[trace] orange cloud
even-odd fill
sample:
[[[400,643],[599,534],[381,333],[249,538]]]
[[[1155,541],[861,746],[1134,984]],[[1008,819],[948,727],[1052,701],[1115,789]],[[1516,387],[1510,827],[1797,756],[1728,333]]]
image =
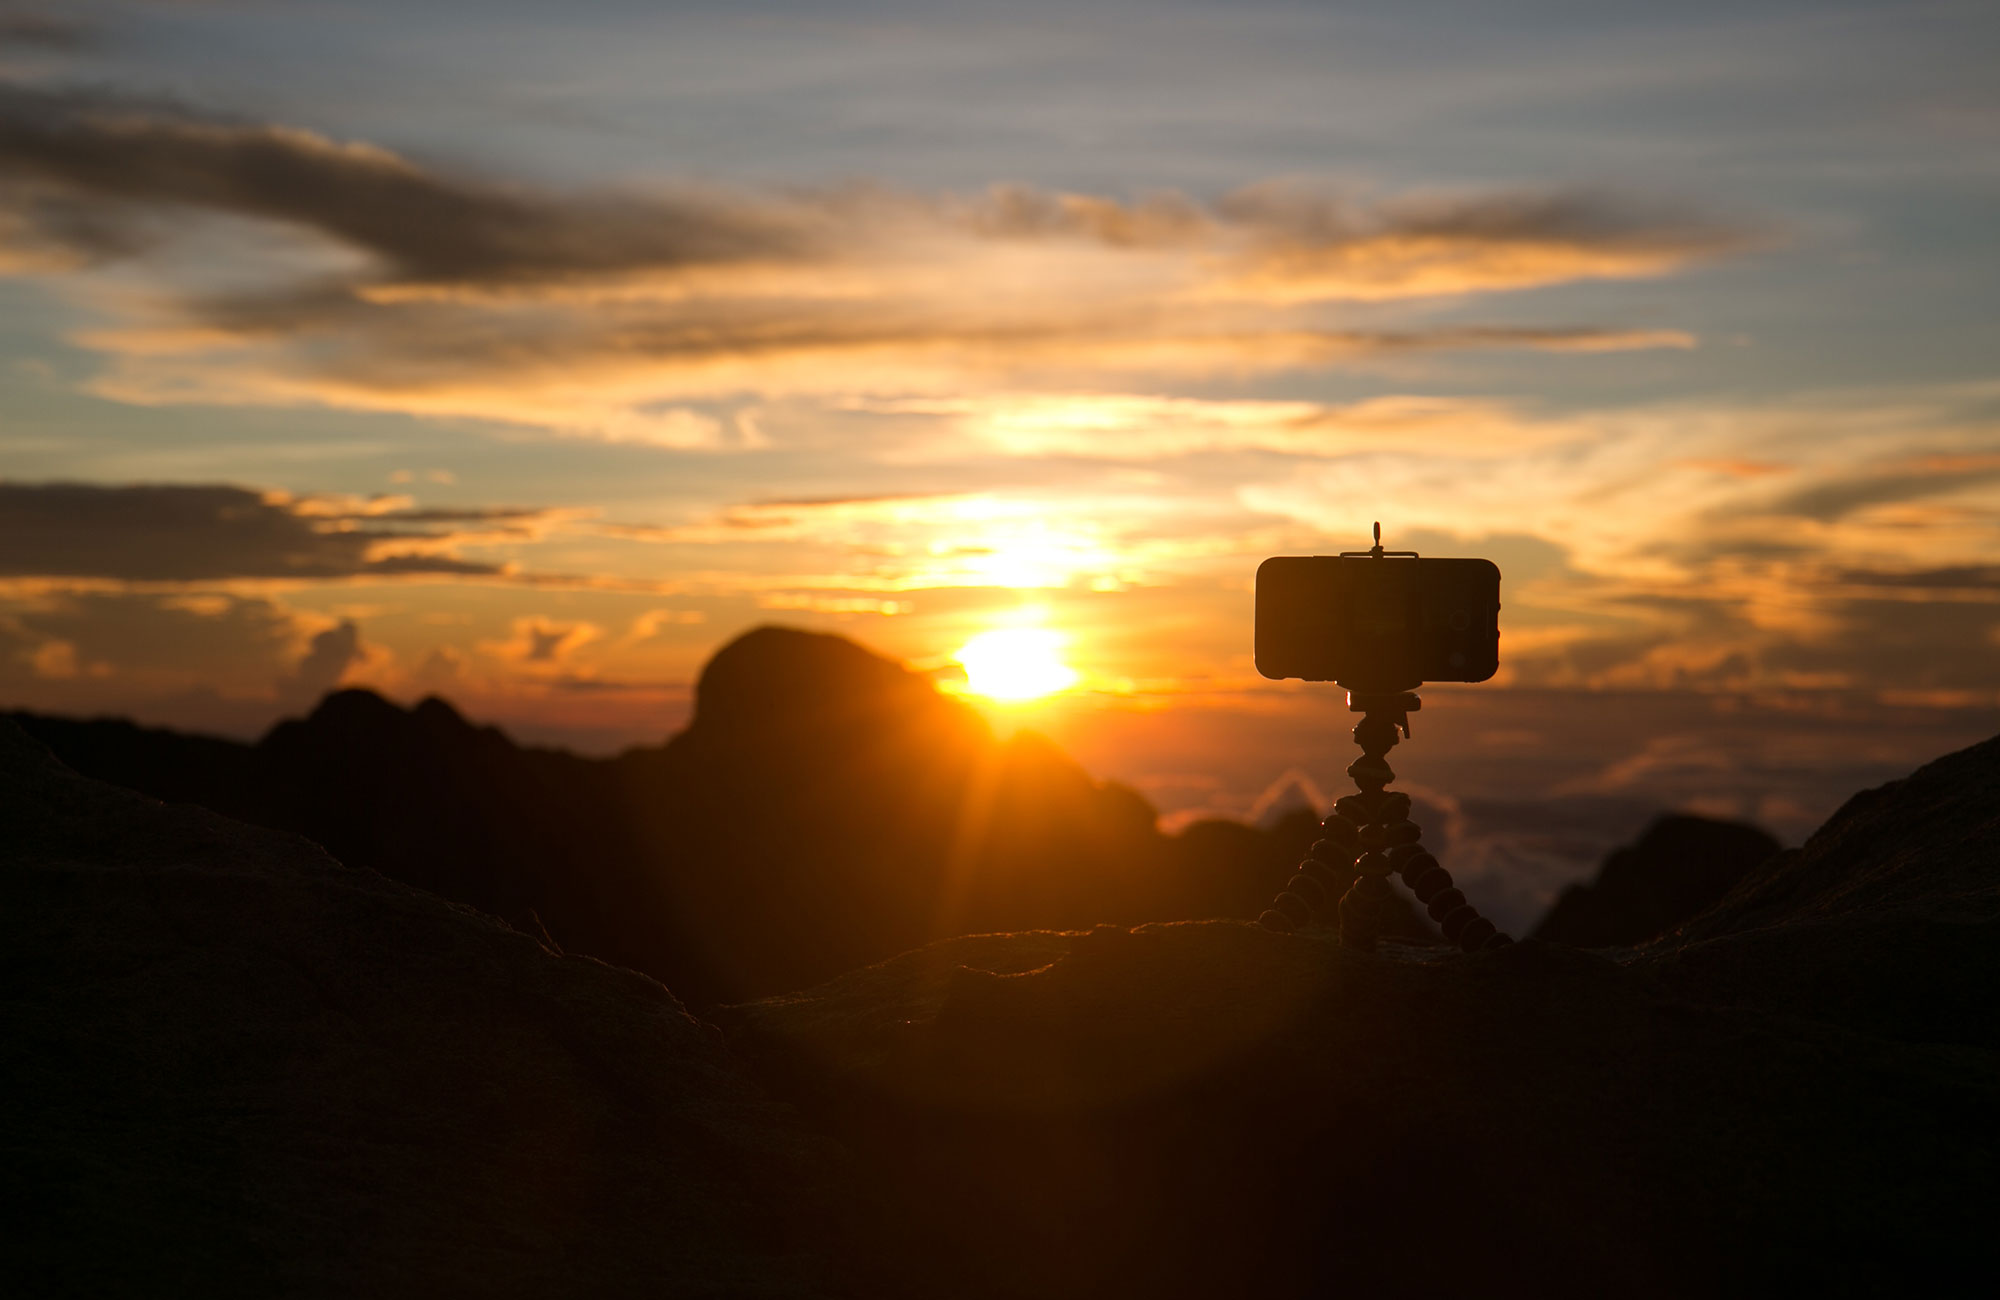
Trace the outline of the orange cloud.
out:
[[[1780,463],[1731,457],[1685,459],[1677,462],[1680,466],[1740,478],[1756,478],[1787,472],[1791,466]]]
[[[1651,277],[1757,246],[1769,236],[1756,228],[1597,192],[1518,192],[1417,196],[1370,204],[1295,184],[1266,184],[1231,195],[1221,207],[1239,234],[1238,247],[1223,257],[1212,293],[1244,293],[1280,301],[1335,299],[1377,300],[1519,289],[1585,279]]]
[[[1386,451],[1410,455],[1503,456],[1579,436],[1576,427],[1561,421],[1529,419],[1499,402],[1415,395],[1390,395],[1342,405],[1294,401],[1189,399],[1142,394],[1046,394],[1028,393],[959,398],[864,399],[851,405],[860,410],[938,416],[950,427],[937,454],[982,450],[1013,456],[1070,456],[1143,461],[1198,452],[1254,450],[1317,458]]]
[[[559,622],[540,616],[515,617],[511,622],[511,637],[500,641],[481,641],[478,646],[481,651],[521,665],[533,671],[543,667],[553,670],[565,664],[578,649],[600,637],[603,629],[587,621]]]

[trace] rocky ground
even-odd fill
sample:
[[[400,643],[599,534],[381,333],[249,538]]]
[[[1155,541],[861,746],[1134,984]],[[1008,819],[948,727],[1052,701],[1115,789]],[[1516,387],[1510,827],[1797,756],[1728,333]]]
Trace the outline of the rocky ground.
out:
[[[0,1125],[13,1219],[12,1269],[43,1293],[369,1293],[954,1296],[1539,1294],[1984,1293],[1991,1212],[2000,1201],[2000,852],[2000,739],[1958,753],[1853,801],[1804,847],[1766,862],[1695,919],[1644,946],[1590,951],[1535,940],[1469,957],[1411,944],[1363,954],[1320,934],[1274,935],[1235,921],[993,935],[942,941],[804,992],[722,1009],[719,1036],[647,979],[550,951],[494,921],[331,861],[307,844],[80,780],[13,736],[0,741],[6,967],[0,1045],[14,1100]]]
[[[842,1152],[755,1086],[715,1032],[649,979],[587,959],[560,957],[492,919],[331,859],[310,842],[75,778],[13,728],[0,727],[0,913],[6,961],[0,987],[0,1076],[8,1080],[0,1136],[6,1193],[6,1288],[19,1296],[819,1295],[837,1274],[823,1251],[841,1236]]]

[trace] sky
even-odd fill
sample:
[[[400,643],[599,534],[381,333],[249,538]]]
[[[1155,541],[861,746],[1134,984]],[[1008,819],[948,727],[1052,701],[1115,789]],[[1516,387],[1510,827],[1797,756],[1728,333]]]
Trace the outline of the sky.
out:
[[[345,682],[410,700],[435,692],[525,740],[602,754],[673,733],[704,659],[742,630],[770,621],[840,632],[967,691],[959,650],[994,630],[1058,650],[1068,687],[1029,704],[978,702],[1000,725],[1043,729],[1100,775],[1135,784],[1169,819],[1258,813],[1290,787],[1337,795],[1351,750],[1337,689],[1262,681],[1250,661],[1252,575],[1262,557],[1361,548],[1378,519],[1390,547],[1493,558],[1503,570],[1502,672],[1488,685],[1433,689],[1399,765],[1470,871],[1527,907],[1666,806],[1755,818],[1796,842],[1853,790],[2000,729],[2000,13],[1987,3],[853,4],[302,0],[0,2],[0,704],[251,735]]]

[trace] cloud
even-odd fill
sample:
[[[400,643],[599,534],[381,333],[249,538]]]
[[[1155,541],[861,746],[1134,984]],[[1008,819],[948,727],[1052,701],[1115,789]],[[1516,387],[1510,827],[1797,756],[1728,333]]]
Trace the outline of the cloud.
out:
[[[179,688],[198,683],[268,683],[289,667],[303,635],[295,614],[269,600],[213,594],[179,595],[99,591],[49,593],[27,601],[13,601],[4,616],[24,642],[38,647],[53,642],[68,646],[67,655],[82,680],[111,682],[124,691],[145,683],[169,683]]]
[[[884,258],[891,243],[959,237],[1004,244],[1070,243],[1126,251],[1194,249],[1224,264],[1218,285],[1268,284],[1282,297],[1380,297],[1512,287],[1610,275],[1647,275],[1744,250],[1763,237],[1753,228],[1608,193],[1585,191],[1418,196],[1373,202],[1291,182],[1251,186],[1208,206],[1176,192],[1134,201],[1000,185],[979,196],[926,198],[863,186],[778,197],[687,186],[646,193],[558,194],[430,170],[388,150],[292,127],[198,114],[181,107],[92,93],[0,88],[0,159],[16,179],[115,205],[207,211],[276,222],[312,231],[374,258],[378,284],[493,288],[652,272],[805,267]]]
[[[632,620],[627,631],[618,641],[620,648],[645,644],[663,636],[668,628],[698,626],[707,623],[707,613],[699,609],[654,608],[641,613]]]
[[[708,302],[696,305],[604,306],[576,314],[521,307],[503,316],[466,304],[354,305],[298,329],[250,327],[232,306],[226,324],[155,331],[97,331],[77,339],[117,358],[89,388],[99,396],[134,404],[317,405],[528,425],[565,435],[694,451],[756,450],[765,441],[680,403],[739,393],[841,397],[857,393],[957,393],[970,388],[1067,386],[1082,378],[1147,381],[1150,376],[1231,377],[1446,350],[1513,349],[1581,353],[1692,347],[1694,338],[1680,331],[1579,328],[1458,327],[1423,330],[1165,328],[1152,310],[1073,321],[1059,305],[1040,318],[970,324],[940,306],[796,304],[750,309]]]
[[[1474,463],[1450,451],[1425,455],[1423,438],[1290,462],[1239,479],[1238,496],[1247,507],[1359,539],[1371,518],[1383,518],[1392,538],[1435,532],[1419,549],[1475,553],[1485,537],[1528,529],[1562,549],[1563,562],[1534,573],[1503,557],[1502,674],[1513,686],[1766,693],[1999,689],[1990,630],[2000,622],[2000,592],[1989,560],[2000,546],[2000,425],[1994,424],[1990,390],[1970,385],[1961,391],[1887,390],[1808,394],[1754,406],[1699,403],[1552,414],[1502,406],[1499,427],[1521,426],[1517,447]]]
[[[0,48],[21,47],[68,53],[92,48],[101,42],[101,33],[95,25],[69,17],[62,17],[46,13],[29,11],[12,13],[0,13]]]
[[[1017,184],[997,186],[956,214],[967,228],[990,238],[1074,241],[1130,250],[1194,249],[1209,260],[1205,294],[1291,301],[1330,299],[1375,300],[1524,288],[1581,279],[1649,277],[1760,247],[1774,236],[1766,227],[1603,190],[1444,193],[1377,198],[1297,180],[1251,184],[1208,206],[1172,191],[1129,203],[1097,196],[1040,192]]]
[[[685,548],[706,571],[675,566],[699,590],[754,595],[762,607],[807,609],[828,613],[907,613],[912,606],[895,595],[920,590],[991,588],[1109,591],[1237,566],[1251,553],[1280,543],[1284,529],[1227,498],[1165,482],[1147,489],[1118,483],[1116,473],[1105,479],[1044,487],[740,503],[688,524],[657,526],[613,522],[595,527],[616,537]]]
[[[1809,638],[1786,638],[1770,646],[1763,655],[1770,667],[1840,684],[1862,686],[1883,693],[1936,689],[1978,690],[1989,700],[2000,700],[2000,672],[1995,669],[1994,636],[2000,628],[2000,589],[1988,588],[1986,601],[1842,599],[1831,602],[1826,612],[1829,626],[1824,634]]]
[[[1678,463],[1682,467],[1702,470],[1739,478],[1756,478],[1786,473],[1792,467],[1780,463],[1735,457],[1691,458]]]
[[[122,485],[0,483],[0,577],[103,579],[131,582],[199,582],[238,579],[318,580],[403,576],[489,576],[504,572],[500,565],[459,559],[450,548],[479,535],[528,536],[548,513],[534,510],[414,510],[398,499],[370,502],[330,497],[296,497],[230,485]]]
[[[1872,507],[1916,501],[1951,494],[2000,481],[2000,456],[1968,458],[1932,457],[1909,464],[1876,465],[1847,472],[1777,498],[1766,507],[1765,514],[1791,516],[1826,523],[1835,522]]]
[[[340,142],[297,128],[200,116],[177,108],[88,94],[0,88],[0,161],[15,180],[113,204],[204,210],[302,227],[374,257],[390,282],[511,284],[602,273],[793,260],[812,244],[805,211],[692,192],[641,199],[599,195],[561,198],[432,173],[393,153],[365,144]]]
[[[528,630],[530,643],[524,657],[530,662],[553,662],[558,658],[565,645],[575,636],[576,629],[569,627],[556,627],[536,626]]]
[[[2000,564],[1967,564],[1921,570],[1846,569],[1837,573],[1833,579],[1842,585],[1866,590],[1909,593],[1923,599],[1964,599],[1980,603],[2000,603]]]
[[[18,705],[69,714],[133,716],[164,724],[241,735],[261,733],[280,712],[306,707],[366,664],[394,666],[390,655],[364,643],[353,620],[330,626],[322,615],[303,613],[273,599],[212,591],[91,590],[0,591],[0,706]]]
[[[1951,519],[1847,518],[1828,524],[1769,512],[1796,487],[1880,476],[1883,463],[1856,462],[1854,447],[1913,446],[1888,464],[1957,473],[1984,462],[1979,393],[1917,412],[1905,393],[1852,393],[1791,399],[1756,408],[1691,403],[1576,411],[1509,402],[1410,394],[1343,404],[1074,393],[852,399],[841,407],[890,425],[880,455],[896,462],[891,481],[932,491],[744,501],[680,522],[613,521],[587,526],[615,538],[677,548],[662,564],[698,590],[835,610],[819,601],[907,600],[910,592],[1002,586],[1122,593],[1170,585],[1189,603],[1238,589],[1265,554],[1326,552],[1366,545],[1370,520],[1382,519],[1391,545],[1496,558],[1505,572],[1503,669],[1516,684],[1600,688],[1803,689],[1831,670],[1771,653],[1785,643],[1819,644],[1839,627],[1844,602],[1861,599],[1977,603],[1993,598],[1980,582],[2000,521],[1992,484],[1971,483],[1949,500]],[[787,409],[772,405],[765,414],[784,437]]]
[[[963,452],[968,446],[1016,457],[1058,456],[1141,461],[1205,452],[1255,450],[1314,459],[1383,450],[1405,454],[1489,457],[1514,454],[1579,434],[1561,421],[1529,419],[1499,401],[1398,394],[1338,405],[1299,401],[1194,399],[1141,394],[1045,393],[946,398],[862,399],[854,407],[887,414],[937,417],[951,428],[949,452]]]
[[[511,622],[511,637],[507,640],[481,642],[479,648],[502,659],[526,665],[552,667],[567,663],[576,650],[598,639],[603,629],[589,622],[558,623],[539,616],[514,618]]]
[[[411,675],[412,683],[429,692],[453,691],[462,688],[466,681],[467,657],[463,652],[450,645],[433,646]]]
[[[350,667],[366,662],[369,656],[362,644],[358,627],[353,621],[347,620],[316,635],[292,672],[278,682],[278,695],[281,703],[294,706],[313,702],[337,687]]]
[[[76,338],[114,358],[92,391],[121,401],[304,404],[468,417],[695,451],[758,446],[755,430],[723,423],[689,402],[736,393],[940,393],[984,386],[1047,387],[1062,375],[1222,375],[1315,368],[1420,351],[1505,348],[1574,352],[1693,346],[1685,331],[1653,327],[1462,323],[1356,328],[1328,304],[1483,293],[1615,276],[1657,275],[1756,246],[1762,231],[1657,203],[1597,192],[1519,191],[1378,198],[1291,183],[1258,185],[1208,202],[1177,192],[1127,199],[999,185],[977,195],[916,195],[863,185],[772,194],[680,185],[615,193],[555,191],[456,174],[362,143],[106,94],[0,89],[1,265],[44,270],[136,258],[161,291],[100,293],[120,319]],[[300,237],[259,286],[221,291],[148,251],[201,218],[247,219]]]
[[[1510,680],[1521,685],[1610,689],[1723,691],[1748,693],[1862,691],[1886,700],[1900,690],[1972,690],[2000,699],[1992,647],[2000,629],[2000,571],[1980,564],[1921,571],[1838,568],[1822,553],[1750,562],[1720,555],[1681,579],[1572,579],[1568,604],[1592,612],[1587,624],[1502,631]]]
[[[1282,300],[1333,298],[1380,299],[1517,289],[1581,279],[1650,277],[1754,248],[1770,237],[1759,228],[1606,192],[1514,192],[1406,197],[1372,205],[1295,184],[1266,184],[1242,191],[1226,199],[1220,210],[1243,233],[1241,250],[1228,256],[1219,291],[1249,292]]]
[[[819,614],[896,616],[910,613],[915,607],[913,602],[862,596],[831,596],[808,592],[772,592],[759,597],[757,603],[759,609],[779,611],[806,611]]]

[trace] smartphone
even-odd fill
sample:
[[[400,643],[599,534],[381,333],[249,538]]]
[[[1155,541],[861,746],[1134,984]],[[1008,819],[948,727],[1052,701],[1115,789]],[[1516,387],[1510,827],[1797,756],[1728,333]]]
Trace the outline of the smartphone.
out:
[[[1490,679],[1498,669],[1499,568],[1486,559],[1363,555],[1276,557],[1265,560],[1257,571],[1255,602],[1255,660],[1258,671],[1267,678],[1336,682],[1355,690],[1407,690],[1426,682],[1478,682]]]

